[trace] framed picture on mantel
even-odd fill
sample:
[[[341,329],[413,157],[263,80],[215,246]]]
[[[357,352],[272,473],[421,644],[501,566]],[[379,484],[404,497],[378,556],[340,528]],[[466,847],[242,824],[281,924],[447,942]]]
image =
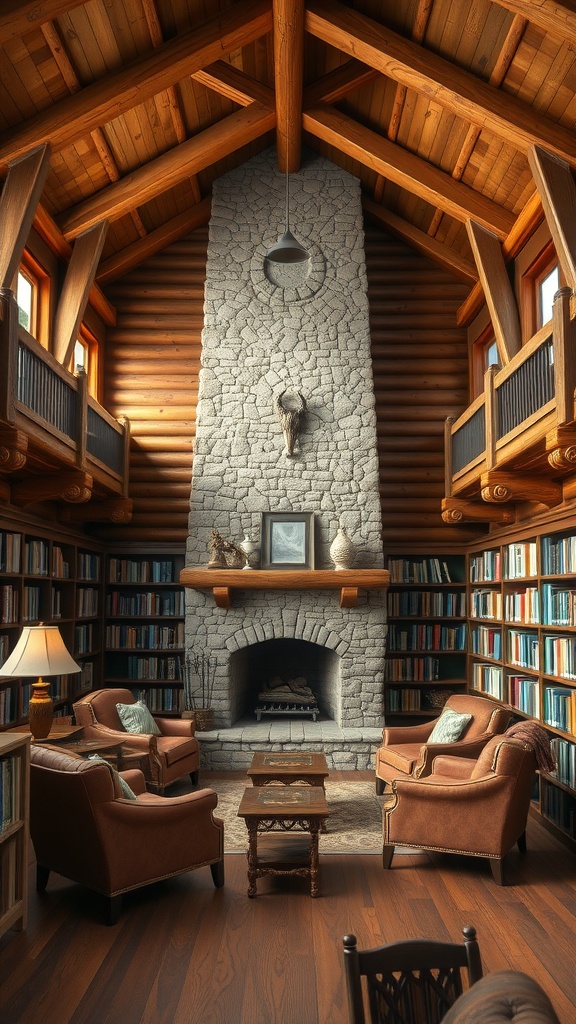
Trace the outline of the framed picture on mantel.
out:
[[[262,514],[261,539],[261,569],[296,570],[310,570],[314,568],[314,512],[296,513],[278,513],[266,512]]]

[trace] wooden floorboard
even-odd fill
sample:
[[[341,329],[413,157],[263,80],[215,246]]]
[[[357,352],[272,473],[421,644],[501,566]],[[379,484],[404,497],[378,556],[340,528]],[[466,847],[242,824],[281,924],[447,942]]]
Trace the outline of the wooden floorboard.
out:
[[[389,872],[382,869],[379,856],[321,855],[321,898],[311,900],[304,879],[260,879],[256,899],[248,900],[245,856],[226,855],[226,887],[216,891],[207,868],[126,895],[118,926],[105,927],[98,896],[53,875],[45,894],[37,895],[31,883],[29,926],[25,932],[12,932],[0,938],[0,1022],[9,1024],[223,1024],[348,1024],[342,957],[342,935],[353,931],[361,948],[417,936],[459,941],[463,925],[473,924],[477,930],[485,973],[511,967],[534,976],[548,993],[563,1024],[576,1021],[576,973],[573,966],[576,946],[576,861],[574,854],[531,818],[528,825],[528,852],[510,854],[509,886],[496,887],[486,860],[437,854],[421,854],[396,857]],[[214,773],[201,782],[209,784],[232,773]]]

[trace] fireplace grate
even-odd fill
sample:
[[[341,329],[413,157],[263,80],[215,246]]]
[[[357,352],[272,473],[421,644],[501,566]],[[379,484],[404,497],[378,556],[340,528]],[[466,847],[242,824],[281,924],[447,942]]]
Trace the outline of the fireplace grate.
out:
[[[284,703],[265,702],[255,708],[256,721],[260,721],[262,715],[275,715],[288,716],[292,718],[297,717],[309,716],[315,722],[320,710],[316,704],[302,705],[304,704],[293,704],[291,705]]]

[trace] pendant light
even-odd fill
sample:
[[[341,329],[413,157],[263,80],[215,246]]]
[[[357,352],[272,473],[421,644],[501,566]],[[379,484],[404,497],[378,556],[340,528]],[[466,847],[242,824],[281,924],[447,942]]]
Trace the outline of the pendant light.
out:
[[[269,249],[266,254],[266,259],[275,264],[296,264],[303,263],[309,260],[311,255],[308,251],[294,236],[290,231],[289,208],[289,172],[287,163],[286,170],[286,201],[285,230],[274,246]]]

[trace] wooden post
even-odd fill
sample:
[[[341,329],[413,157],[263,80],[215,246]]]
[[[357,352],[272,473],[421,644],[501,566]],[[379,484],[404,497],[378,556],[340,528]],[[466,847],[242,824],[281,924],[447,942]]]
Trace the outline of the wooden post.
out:
[[[130,446],[131,435],[130,430],[130,423],[128,417],[119,417],[118,420],[123,429],[124,448],[123,453],[122,480],[122,497],[128,497],[129,489]]]
[[[485,410],[485,437],[486,467],[488,471],[492,470],[496,464],[497,417],[498,409],[498,400],[494,385],[494,378],[499,369],[495,365],[491,365],[486,370],[484,376]]]
[[[575,324],[570,315],[570,299],[572,292],[569,287],[561,287],[554,296],[553,317],[554,382],[556,403],[557,425],[561,426],[574,420],[574,393],[576,385],[576,331]]]
[[[445,421],[444,432],[444,452],[445,474],[445,481],[444,485],[445,493],[445,497],[451,497],[453,492],[452,483],[453,485],[453,461],[452,457],[453,453],[452,442],[452,427],[455,421],[455,416],[448,416]]]
[[[86,469],[87,420],[88,394],[88,378],[83,368],[76,373],[77,387],[77,413],[76,436],[76,463],[79,469]]]
[[[9,288],[0,288],[0,364],[2,368],[0,375],[0,421],[10,424],[15,423],[15,399],[17,392],[18,327],[18,307],[14,293]]]

